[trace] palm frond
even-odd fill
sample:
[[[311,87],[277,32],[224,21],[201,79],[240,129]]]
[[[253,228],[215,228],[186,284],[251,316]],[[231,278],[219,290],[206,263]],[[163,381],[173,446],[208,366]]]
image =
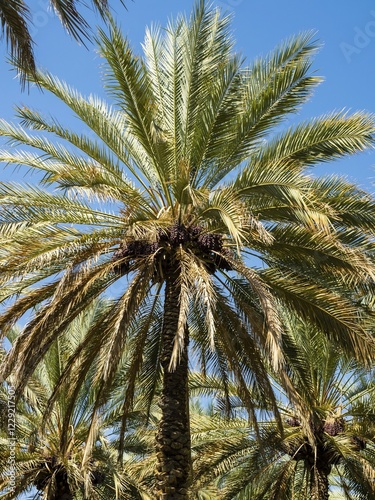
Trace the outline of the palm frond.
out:
[[[6,0],[1,0],[0,5],[0,21],[3,35],[5,34],[6,40],[10,48],[11,56],[23,70],[20,74],[21,78],[21,84],[24,88],[26,81],[26,72],[36,75],[36,67],[33,46],[33,42],[28,25],[31,15],[28,7],[23,0],[15,0],[10,2]]]

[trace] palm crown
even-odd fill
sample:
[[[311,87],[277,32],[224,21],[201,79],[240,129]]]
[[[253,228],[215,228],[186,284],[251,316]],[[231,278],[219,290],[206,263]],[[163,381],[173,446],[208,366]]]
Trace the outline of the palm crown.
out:
[[[44,174],[41,183],[47,188],[1,184],[1,300],[15,299],[0,318],[2,332],[30,309],[41,305],[10,352],[0,373],[6,378],[13,369],[20,390],[51,343],[90,302],[119,280],[123,288],[104,320],[97,323],[77,351],[76,360],[83,355],[84,363],[71,362],[66,369],[74,374],[78,385],[92,362],[98,356],[98,406],[115,374],[126,343],[130,358],[124,416],[134,395],[137,377],[146,381],[149,398],[155,394],[155,385],[163,372],[163,413],[157,440],[161,456],[178,455],[172,459],[173,465],[160,465],[177,473],[169,474],[172,490],[176,483],[185,496],[188,469],[183,474],[173,460],[184,462],[189,452],[166,451],[161,443],[183,433],[178,449],[189,449],[187,389],[188,344],[190,332],[194,332],[193,352],[205,370],[217,372],[224,381],[234,376],[250,411],[252,399],[249,387],[256,385],[272,400],[265,366],[269,363],[284,376],[284,383],[292,390],[283,366],[278,301],[316,324],[347,350],[368,361],[373,351],[373,340],[366,326],[367,299],[373,273],[371,234],[374,229],[374,203],[372,197],[340,178],[313,179],[307,171],[316,164],[361,151],[373,143],[374,121],[371,115],[334,113],[288,128],[285,132],[274,132],[289,114],[297,111],[321,79],[310,74],[311,59],[317,48],[310,33],[286,41],[267,57],[244,68],[242,58],[233,52],[228,19],[198,2],[189,21],[181,17],[163,32],[157,28],[146,32],[143,59],[136,55],[114,24],[109,34],[99,31],[99,47],[105,62],[105,86],[114,103],[111,106],[96,97],[85,98],[50,74],[37,73],[37,83],[63,100],[94,134],[74,133],[54,119],[27,108],[17,108],[21,126],[1,121],[0,134],[30,149],[1,151],[0,160],[29,167]]]

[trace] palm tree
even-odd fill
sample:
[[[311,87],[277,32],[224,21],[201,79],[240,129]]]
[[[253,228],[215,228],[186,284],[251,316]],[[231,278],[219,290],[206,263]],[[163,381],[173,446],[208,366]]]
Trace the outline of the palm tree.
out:
[[[6,37],[6,41],[10,48],[11,57],[16,61],[20,71],[21,83],[24,84],[28,72],[36,76],[36,66],[34,52],[34,43],[30,30],[30,21],[32,17],[32,12],[27,3],[23,0],[0,0],[0,20],[2,31],[2,35]],[[66,31],[81,43],[89,39],[90,28],[88,23],[78,9],[79,4],[85,4],[79,0],[50,0],[50,5],[54,12],[58,17]],[[91,4],[99,13],[104,20],[108,16],[109,10],[108,0],[92,0]]]
[[[373,338],[367,327],[366,297],[371,290],[374,268],[371,258],[375,217],[374,198],[342,179],[313,179],[307,171],[316,164],[361,151],[373,144],[374,119],[365,113],[327,115],[274,134],[279,125],[305,102],[321,79],[308,73],[317,48],[310,33],[294,37],[251,66],[243,68],[242,57],[234,53],[228,19],[200,1],[188,21],[181,16],[165,30],[146,31],[143,59],[136,55],[114,24],[109,33],[99,32],[101,54],[106,62],[105,85],[113,101],[112,106],[95,97],[86,98],[48,73],[37,73],[37,83],[68,105],[81,121],[80,133],[67,129],[56,119],[27,108],[17,108],[21,124],[0,123],[0,135],[27,149],[6,149],[0,152],[0,161],[25,166],[43,175],[40,187],[23,187],[12,183],[0,185],[0,299],[8,305],[0,317],[0,330],[5,333],[16,320],[39,305],[0,369],[2,378],[13,374],[18,394],[53,341],[93,300],[115,284],[117,296],[105,319],[95,324],[61,378],[70,377],[73,395],[92,362],[97,362],[97,411],[112,383],[126,346],[128,359],[121,433],[126,429],[126,416],[139,383],[143,383],[145,398],[151,402],[162,379],[161,418],[157,435],[158,483],[155,498],[186,498],[191,474],[191,461],[188,404],[188,354],[208,372],[217,372],[224,382],[235,379],[250,413],[253,406],[251,387],[255,387],[277,408],[267,374],[268,362],[287,381],[282,352],[278,301],[314,323],[343,348],[368,362],[373,353]],[[95,135],[85,133],[84,125]]]
[[[98,300],[83,314],[76,318],[60,338],[55,340],[30,379],[16,410],[15,453],[16,487],[14,491],[10,488],[10,479],[8,462],[9,452],[7,423],[5,418],[0,429],[0,462],[1,466],[0,487],[3,494],[1,498],[8,499],[15,498],[24,493],[37,490],[48,500],[55,500],[79,498],[101,499],[110,498],[136,499],[145,498],[132,479],[132,470],[136,461],[129,455],[122,468],[118,467],[116,445],[117,440],[116,427],[117,408],[122,405],[116,394],[120,389],[115,386],[106,403],[101,409],[100,415],[95,424],[95,435],[88,454],[87,442],[90,435],[92,408],[95,403],[94,367],[84,381],[74,401],[67,399],[68,387],[61,386],[53,403],[49,400],[62,372],[70,357],[92,326],[105,312],[109,304]],[[134,454],[137,442],[130,433],[125,448]],[[19,334],[18,328],[14,328],[7,337],[11,343],[15,342]],[[8,388],[5,384],[1,389],[2,401],[6,401]],[[141,420],[137,414],[129,415],[129,420],[141,424]],[[138,447],[142,446],[138,439]]]
[[[202,430],[200,440],[195,446],[195,483],[200,484],[216,484],[224,500],[249,498],[271,500],[310,498],[316,500],[329,499],[335,492],[342,498],[362,500],[373,498],[375,494],[375,389],[373,372],[344,357],[339,349],[308,324],[295,319],[290,321],[285,337],[285,349],[293,383],[304,402],[310,428],[306,429],[301,421],[306,421],[282,391],[279,406],[283,419],[283,433],[273,418],[258,423],[257,433],[241,415],[229,421],[215,414],[208,432]],[[211,396],[224,393],[217,380],[202,380],[197,378],[194,390],[208,392],[211,385]]]

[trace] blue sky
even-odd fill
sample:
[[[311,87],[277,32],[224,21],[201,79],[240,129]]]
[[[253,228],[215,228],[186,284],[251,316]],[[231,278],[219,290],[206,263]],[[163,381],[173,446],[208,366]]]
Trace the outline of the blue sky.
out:
[[[375,86],[375,7],[372,1],[366,0],[356,3],[351,0],[338,1],[309,0],[302,3],[296,0],[285,2],[274,0],[225,0],[212,2],[216,6],[233,13],[233,31],[238,50],[245,56],[247,61],[266,53],[282,40],[289,36],[305,30],[315,30],[323,46],[316,58],[313,69],[325,79],[311,100],[302,110],[298,119],[304,119],[334,110],[365,110],[375,112],[374,92]],[[85,94],[93,93],[103,95],[100,77],[100,59],[93,44],[87,50],[70,39],[62,30],[57,20],[48,9],[48,0],[29,0],[34,25],[32,29],[36,43],[36,51],[38,63]],[[189,13],[193,4],[193,0],[132,0],[126,0],[128,9],[124,9],[119,0],[112,0],[116,18],[131,41],[135,50],[141,51],[141,44],[146,26],[155,22],[165,26],[168,18],[182,11]],[[23,94],[13,72],[5,61],[6,50],[4,42],[0,48],[0,79],[1,85],[0,118],[13,119],[13,105],[22,103],[44,112],[52,112],[62,123],[74,126],[71,113],[47,94],[33,88]],[[318,173],[341,173],[372,191],[375,179],[375,151],[316,168]],[[0,180],[8,179],[21,180],[16,172],[0,169]],[[93,26],[98,23],[98,17],[83,9]]]

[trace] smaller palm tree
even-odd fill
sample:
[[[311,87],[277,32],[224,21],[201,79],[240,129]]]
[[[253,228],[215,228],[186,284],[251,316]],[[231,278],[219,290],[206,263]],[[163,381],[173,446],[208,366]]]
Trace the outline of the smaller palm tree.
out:
[[[241,406],[240,399],[233,393],[232,404],[238,411],[237,418],[230,420],[216,418],[217,431],[201,435],[200,443],[195,445],[195,483],[208,484],[213,481],[219,488],[223,500],[235,499],[300,500],[308,498],[322,500],[330,498],[330,494],[339,494],[340,498],[363,499],[375,498],[375,385],[373,381],[373,373],[352,360],[345,359],[339,350],[310,325],[294,318],[288,320],[288,327],[284,336],[284,347],[290,370],[289,375],[301,399],[299,408],[292,404],[282,389],[277,385],[280,395],[279,410],[283,418],[283,430],[272,419],[258,422],[258,428],[250,427]],[[220,384],[215,380],[208,380],[203,387],[207,395],[211,382],[212,394],[220,394]],[[195,380],[195,389],[199,388],[199,380]]]
[[[44,499],[52,500],[88,498],[92,499],[109,498],[137,499],[142,497],[131,479],[131,470],[135,461],[133,452],[120,468],[118,464],[117,437],[115,430],[119,403],[116,397],[116,385],[108,398],[106,404],[96,412],[96,417],[93,423],[92,418],[96,388],[94,383],[95,365],[82,382],[81,388],[73,399],[67,397],[69,386],[60,382],[61,387],[57,387],[57,383],[73,352],[82,341],[89,328],[105,311],[108,306],[105,301],[96,301],[90,310],[76,319],[65,333],[52,345],[43,361],[37,368],[26,387],[16,411],[16,438],[15,463],[17,479],[15,492],[9,491],[11,477],[7,475],[7,463],[9,455],[6,415],[2,414],[0,461],[1,466],[0,487],[2,491],[9,490],[2,498],[6,499],[17,498],[21,493],[38,490]],[[7,337],[13,345],[19,334],[18,328],[14,328]],[[9,388],[4,385],[1,389],[1,400],[6,402],[6,393]],[[133,435],[128,443],[132,453],[136,445]],[[136,413],[128,416],[131,423],[137,417]],[[55,399],[49,400],[54,391]]]

